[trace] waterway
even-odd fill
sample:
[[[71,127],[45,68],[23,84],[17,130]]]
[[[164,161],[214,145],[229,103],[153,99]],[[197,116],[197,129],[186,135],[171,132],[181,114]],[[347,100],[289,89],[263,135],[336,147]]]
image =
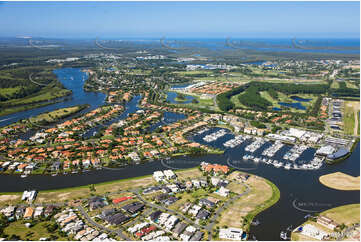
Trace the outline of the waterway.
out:
[[[128,117],[130,113],[131,114],[141,109],[136,105],[138,105],[140,98],[141,100],[141,95],[137,95],[132,98],[132,100],[125,105],[125,110],[119,115],[112,119],[108,121],[103,124],[100,124],[86,131],[83,135],[84,139],[85,137],[86,139],[91,137],[101,129],[101,128],[106,127],[114,123],[124,119]]]
[[[293,108],[301,110],[306,110],[306,107],[301,104],[303,103],[297,102],[293,103],[283,102],[279,102],[277,103],[281,106],[292,108]]]
[[[42,107],[24,111],[0,117],[0,127],[2,127],[18,121],[24,119],[41,114],[41,113],[48,112],[58,109],[78,105],[85,104],[89,104],[90,107],[81,111],[81,113],[89,112],[91,110],[95,109],[103,104],[105,100],[106,95],[104,93],[92,92],[88,92],[84,91],[83,86],[88,77],[88,73],[84,72],[79,68],[64,68],[53,70],[59,80],[64,86],[66,88],[72,91],[72,94],[61,102]]]
[[[312,100],[312,99],[303,98],[296,96],[291,96],[290,98],[293,100],[300,102],[308,102]]]
[[[360,203],[360,191],[339,191],[323,186],[317,179],[322,175],[339,171],[354,176],[360,176],[360,147],[359,143],[351,156],[344,161],[334,165],[324,165],[321,169],[308,171],[302,170],[287,170],[260,163],[247,162],[242,160],[246,143],[234,148],[225,149],[223,145],[227,140],[232,139],[234,135],[228,134],[209,144],[225,150],[223,155],[212,155],[181,157],[164,161],[156,161],[115,169],[106,169],[90,171],[85,173],[53,176],[31,176],[24,178],[12,175],[0,175],[0,192],[21,192],[28,189],[44,190],[64,188],[85,185],[151,174],[157,170],[188,168],[197,166],[202,161],[230,165],[244,171],[269,179],[280,189],[281,197],[278,203],[259,214],[256,218],[260,221],[260,225],[251,227],[251,233],[259,240],[279,240],[280,231],[284,230],[291,225],[296,226],[306,221],[304,216],[311,212],[300,211],[300,209],[308,211],[321,211],[345,204]],[[75,76],[79,75],[82,80],[82,72],[78,69],[68,69],[56,73],[64,73],[62,81],[67,82],[69,76],[74,76],[73,82],[79,82]],[[103,94],[90,93],[89,100],[85,98],[83,103],[92,103],[92,108],[100,105],[104,99]],[[202,137],[218,129],[212,129],[202,134],[190,138],[205,144]],[[303,154],[302,159],[307,160],[313,156],[314,150],[310,149]],[[129,103],[127,110],[136,110],[137,100]],[[288,145],[275,154],[280,157],[290,149]],[[260,153],[271,144],[267,143],[256,152]],[[77,98],[73,90],[73,100]]]
[[[300,98],[302,97],[295,96],[291,96],[290,98],[295,101],[298,101],[296,102],[278,102],[279,105],[282,106],[290,108],[293,108],[301,110],[306,110],[306,107],[300,102],[308,102],[312,100],[313,99]],[[279,111],[283,109],[275,107],[274,107],[273,110],[275,111]]]
[[[286,170],[261,163],[257,163],[242,161],[242,157],[245,153],[243,148],[249,143],[245,143],[232,149],[225,149],[224,155],[210,155],[200,156],[180,157],[166,161],[155,161],[137,165],[130,166],[120,169],[107,169],[92,171],[81,174],[60,175],[55,177],[49,176],[30,176],[26,178],[20,178],[19,176],[5,175],[0,175],[0,191],[4,192],[17,191],[22,191],[26,189],[35,189],[40,190],[53,189],[85,185],[151,174],[157,170],[162,170],[171,168],[176,169],[194,167],[200,164],[201,161],[231,165],[239,169],[268,179],[278,186],[281,192],[281,197],[278,203],[261,213],[256,218],[262,224],[251,227],[251,234],[256,236],[257,240],[279,240],[280,231],[284,230],[291,225],[296,226],[304,222],[304,217],[309,213],[322,211],[327,209],[345,204],[360,202],[359,191],[339,191],[323,186],[318,180],[319,176],[338,171],[354,176],[360,176],[360,146],[358,145],[352,155],[343,162],[333,165],[324,165],[321,169],[308,171],[302,170]],[[228,134],[211,143],[212,146],[224,149],[223,143],[235,136]],[[202,138],[206,135],[216,130],[212,129],[211,130],[191,138],[203,143]],[[313,151],[304,152],[302,159],[307,160],[313,156]],[[281,156],[288,151],[290,147],[283,147],[276,155]],[[255,152],[259,154],[270,145],[266,144]],[[305,210],[310,212],[301,211],[300,209]]]
[[[148,130],[150,132],[152,132],[158,128],[162,126],[167,125],[171,123],[176,122],[178,121],[186,118],[186,115],[180,113],[168,112],[164,112],[163,116],[161,120],[162,121],[160,121],[156,123],[151,125]]]
[[[167,94],[167,98],[166,100],[171,103],[174,104],[186,104],[191,103],[193,99],[196,99],[192,96],[186,95],[183,96],[185,97],[184,101],[176,101],[175,98],[176,98],[178,94],[175,92],[168,92]]]

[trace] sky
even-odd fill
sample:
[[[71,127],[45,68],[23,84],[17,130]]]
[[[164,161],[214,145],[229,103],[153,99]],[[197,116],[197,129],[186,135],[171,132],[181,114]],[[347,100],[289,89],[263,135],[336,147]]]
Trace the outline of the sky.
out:
[[[282,37],[349,38],[360,38],[360,2],[354,2],[0,2],[0,36],[6,37],[21,36],[62,38],[122,38],[131,37],[158,38],[162,36],[188,38],[196,37],[209,38],[222,38],[231,36],[233,38],[278,38]]]

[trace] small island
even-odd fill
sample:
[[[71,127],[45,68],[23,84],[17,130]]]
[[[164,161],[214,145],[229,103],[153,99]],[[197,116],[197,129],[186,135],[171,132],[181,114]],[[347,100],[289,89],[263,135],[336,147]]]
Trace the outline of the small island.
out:
[[[354,177],[341,172],[336,172],[330,174],[324,175],[319,178],[319,181],[324,185],[331,188],[338,190],[360,190],[360,177]]]

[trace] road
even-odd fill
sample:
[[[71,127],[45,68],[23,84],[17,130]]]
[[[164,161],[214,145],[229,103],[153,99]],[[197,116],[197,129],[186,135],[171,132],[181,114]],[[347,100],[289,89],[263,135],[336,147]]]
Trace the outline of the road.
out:
[[[116,234],[124,240],[128,241],[132,240],[124,234],[122,229],[120,227],[119,230],[113,230],[106,227],[97,223],[89,217],[88,213],[86,212],[82,206],[78,206],[77,208],[81,213],[86,220],[91,224],[96,227],[100,230],[105,231],[109,233],[114,233]]]
[[[45,84],[39,83],[33,80],[32,77],[33,73],[32,72],[29,76],[29,80],[35,84],[42,86],[46,86],[49,84]]]
[[[233,202],[239,199],[243,196],[248,194],[251,190],[250,187],[245,184],[243,184],[246,188],[246,190],[242,193],[237,195],[232,198],[227,200],[215,213],[212,217],[209,224],[204,228],[208,231],[208,239],[209,241],[212,237],[212,233],[215,223],[215,222],[221,213],[228,208],[229,205]]]
[[[199,229],[206,229],[208,233],[208,239],[209,241],[212,237],[212,232],[215,225],[215,222],[222,212],[228,208],[231,203],[239,199],[243,196],[248,194],[251,190],[251,188],[245,184],[242,184],[245,186],[246,190],[242,193],[237,195],[232,198],[227,200],[215,213],[210,220],[210,223],[206,226],[202,226],[195,223],[190,219],[182,214],[181,214],[174,210],[167,208],[163,206],[151,203],[143,199],[139,192],[139,188],[138,190],[134,190],[131,192],[135,193],[138,199],[148,206],[154,208],[161,210],[164,210],[174,215],[177,215],[190,224],[191,224]]]
[[[180,217],[184,220],[190,224],[191,224],[199,229],[202,229],[203,227],[197,224],[196,224],[190,219],[182,214],[181,214],[174,210],[167,208],[163,206],[151,203],[143,199],[139,192],[139,189],[133,191],[136,195],[138,199],[148,206],[154,208],[158,209],[159,210],[164,210],[174,215],[176,215]]]

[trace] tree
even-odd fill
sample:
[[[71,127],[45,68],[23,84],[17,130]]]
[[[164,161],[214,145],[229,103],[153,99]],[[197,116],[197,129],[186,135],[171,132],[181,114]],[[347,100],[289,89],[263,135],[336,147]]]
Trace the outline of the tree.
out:
[[[193,104],[198,104],[200,102],[198,100],[194,98],[192,101]]]
[[[93,184],[89,185],[89,189],[91,192],[95,192],[96,191],[95,186],[96,185]]]

